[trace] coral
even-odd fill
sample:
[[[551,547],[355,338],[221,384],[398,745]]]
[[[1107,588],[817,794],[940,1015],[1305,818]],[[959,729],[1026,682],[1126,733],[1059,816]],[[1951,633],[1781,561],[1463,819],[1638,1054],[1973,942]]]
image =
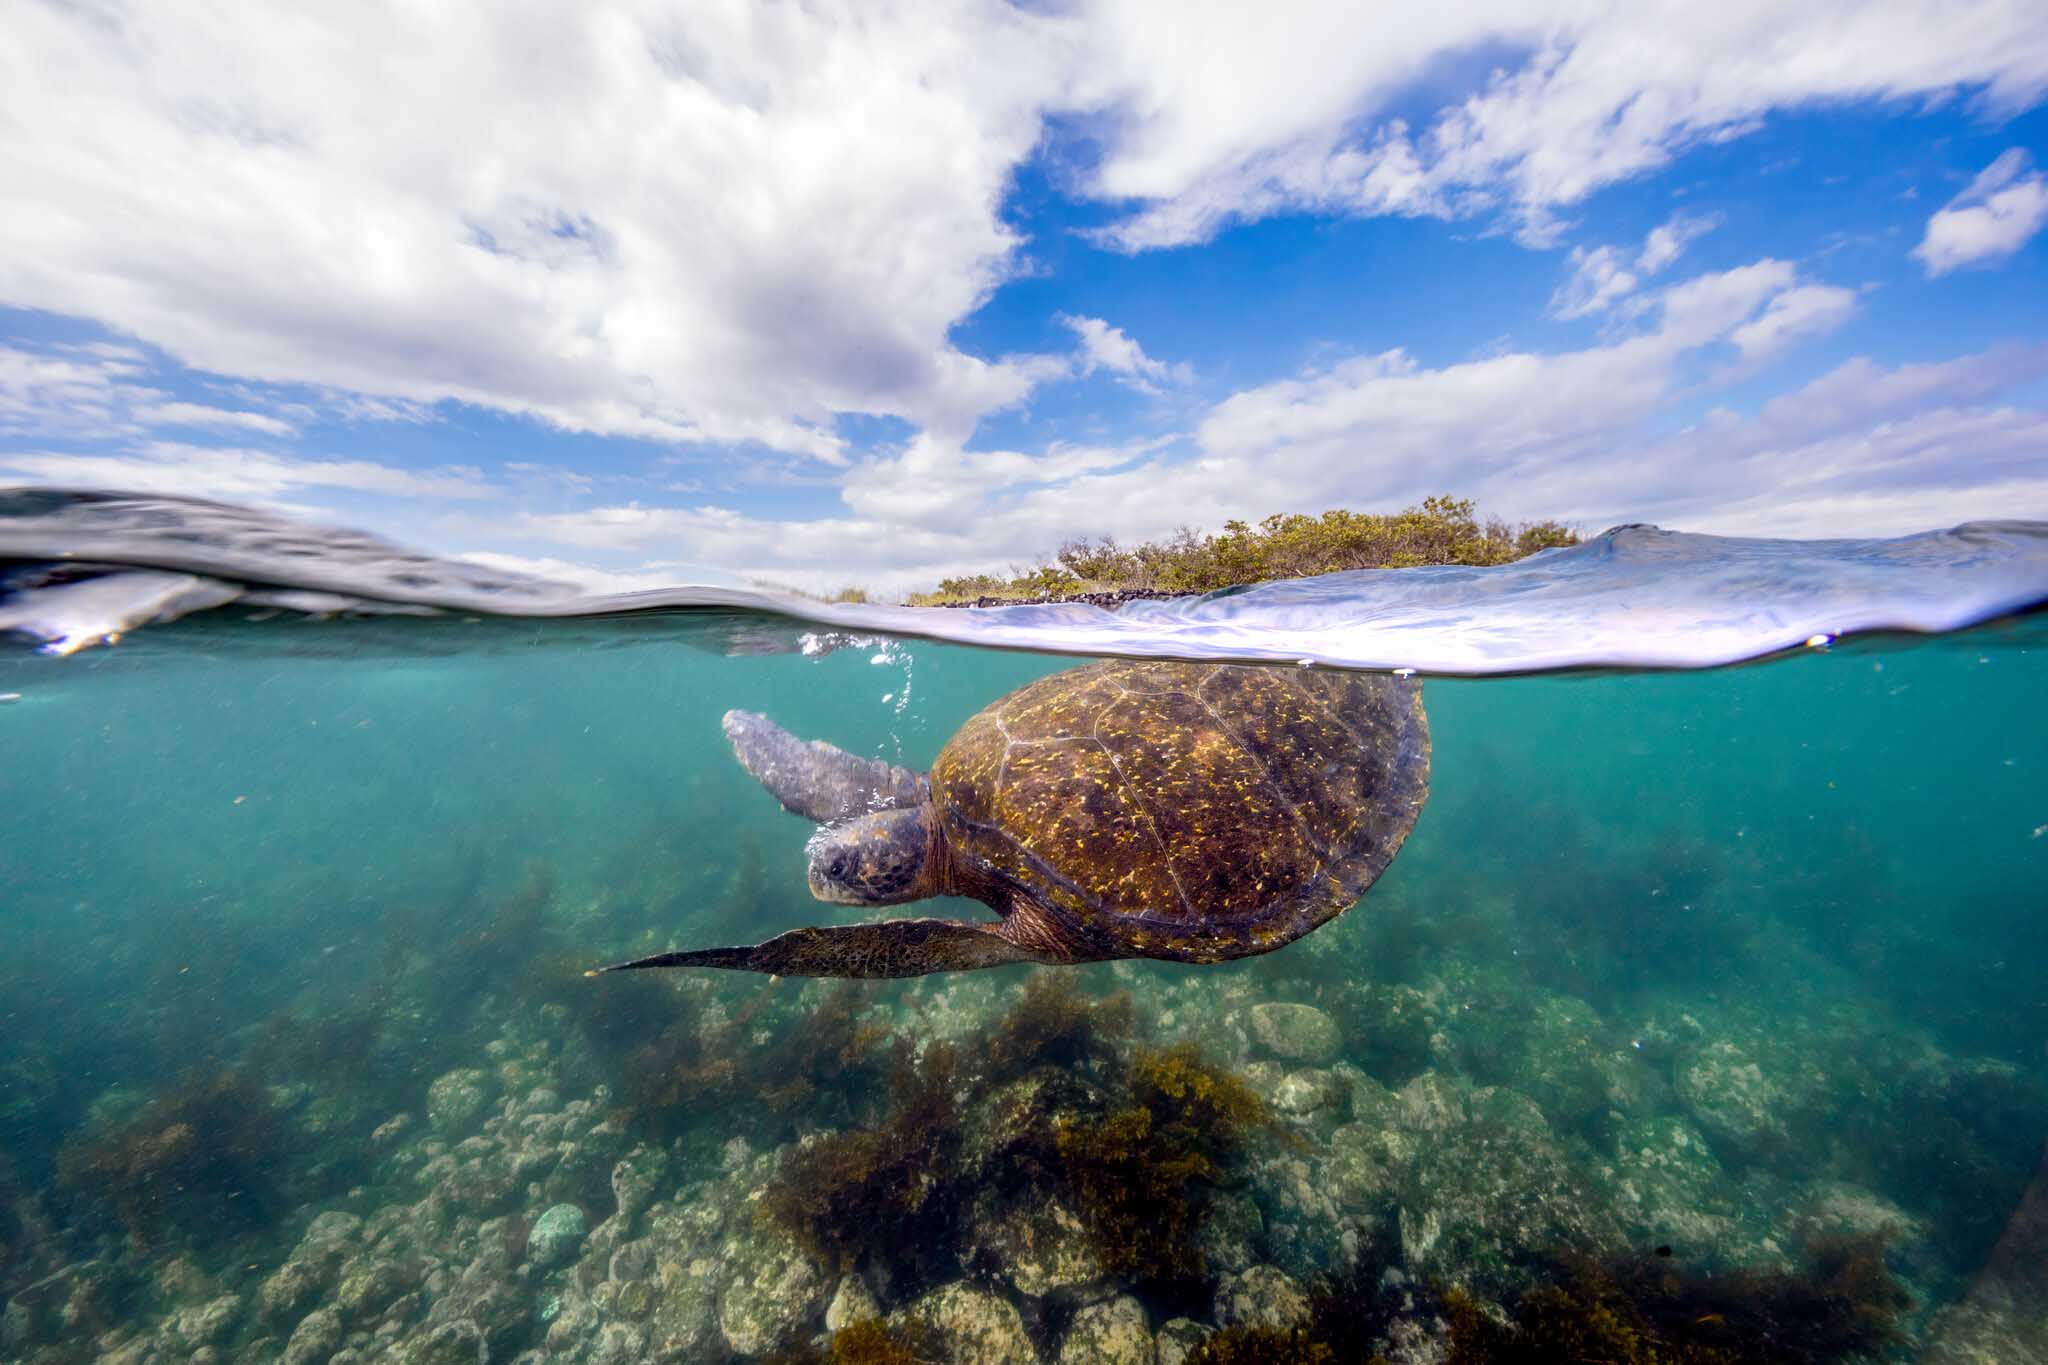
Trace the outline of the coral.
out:
[[[241,1073],[193,1073],[126,1120],[77,1135],[58,1153],[58,1173],[62,1184],[108,1202],[137,1246],[167,1241],[176,1233],[203,1243],[225,1241],[271,1221],[282,1205],[274,1173],[289,1168],[292,1156],[265,1090]]]
[[[1332,1348],[1316,1340],[1304,1329],[1282,1330],[1269,1327],[1238,1325],[1224,1328],[1210,1335],[1185,1356],[1185,1365],[1333,1365],[1338,1358]]]

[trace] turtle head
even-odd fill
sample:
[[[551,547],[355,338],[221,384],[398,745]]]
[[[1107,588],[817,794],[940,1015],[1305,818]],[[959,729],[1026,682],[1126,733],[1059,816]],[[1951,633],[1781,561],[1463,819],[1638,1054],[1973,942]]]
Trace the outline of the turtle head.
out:
[[[842,823],[821,827],[808,843],[809,887],[817,900],[854,905],[893,905],[938,895],[936,824],[929,805],[873,812]]]

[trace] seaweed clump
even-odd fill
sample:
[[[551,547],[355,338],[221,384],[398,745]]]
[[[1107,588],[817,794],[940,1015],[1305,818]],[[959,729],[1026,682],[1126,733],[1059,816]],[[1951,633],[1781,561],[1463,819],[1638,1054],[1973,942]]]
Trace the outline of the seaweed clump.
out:
[[[1037,973],[1026,980],[1017,1002],[989,1032],[979,1048],[982,1083],[992,1085],[1019,1078],[1040,1067],[1052,1066],[1068,1070],[1081,1068],[1113,1055],[1129,1042],[1135,1026],[1135,1013],[1127,991],[1099,999],[1082,993],[1065,973]]]
[[[1223,1183],[1251,1133],[1272,1123],[1264,1103],[1244,1082],[1204,1061],[1197,1046],[1185,1042],[1165,1051],[1139,1047],[1131,1059],[1128,1100],[1093,1121],[1062,1120],[1055,1126],[1058,1172],[1077,1200],[1105,1270],[1169,1292],[1189,1290],[1207,1280],[1207,1266],[1197,1240],[1209,1213],[1206,1191]]]
[[[1903,1342],[1897,1319],[1912,1301],[1884,1263],[1881,1239],[1825,1240],[1809,1245],[1806,1266],[1797,1271],[1736,1271],[1689,1277],[1657,1257],[1602,1264],[1580,1258],[1564,1261],[1556,1277],[1525,1292],[1504,1320],[1488,1313],[1475,1299],[1455,1288],[1443,1293],[1443,1306],[1451,1337],[1450,1365],[1512,1365],[1559,1360],[1598,1360],[1620,1365],[1818,1365],[1822,1362],[1872,1358]]]
[[[955,1083],[959,1069],[953,1048],[932,1043],[921,1058],[899,1040],[889,1067],[887,1116],[880,1125],[825,1135],[788,1151],[761,1200],[761,1214],[793,1235],[820,1259],[840,1269],[874,1269],[885,1282],[904,1276],[919,1277],[926,1268],[919,1259],[945,1253],[959,1215],[958,1161],[961,1138]]]
[[[670,1025],[616,1061],[622,1106],[637,1125],[662,1137],[672,1137],[687,1120],[707,1112],[749,1112],[787,1130],[800,1113],[812,1121],[850,1118],[859,1099],[873,1093],[889,1072],[891,1027],[864,1010],[868,992],[861,982],[839,982],[808,1015],[774,1030],[767,1042],[755,1042],[756,1019],[774,998],[773,987],[758,990],[729,1015],[715,1015],[666,991]],[[644,998],[621,1007],[645,1018],[653,1004]],[[602,1037],[622,1037],[623,1031],[608,1027]]]
[[[1305,1329],[1285,1329],[1240,1324],[1224,1328],[1205,1338],[1185,1358],[1185,1365],[1334,1365],[1338,1358],[1331,1347],[1317,1340]]]
[[[857,1319],[832,1334],[823,1345],[807,1345],[775,1357],[776,1365],[931,1365],[946,1358],[946,1351],[930,1329],[917,1323],[890,1325],[875,1317]]]
[[[174,1231],[203,1243],[224,1242],[272,1222],[284,1202],[271,1173],[285,1168],[290,1154],[266,1091],[243,1074],[226,1072],[193,1074],[125,1120],[107,1123],[74,1138],[58,1152],[57,1171],[62,1184],[105,1200],[137,1247],[170,1241]]]

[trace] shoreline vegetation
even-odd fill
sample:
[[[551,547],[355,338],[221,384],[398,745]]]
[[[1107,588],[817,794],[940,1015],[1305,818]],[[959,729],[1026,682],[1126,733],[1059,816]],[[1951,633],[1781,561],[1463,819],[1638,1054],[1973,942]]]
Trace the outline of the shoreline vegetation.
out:
[[[1437,494],[1397,513],[1364,513],[1335,508],[1319,515],[1273,514],[1254,525],[1233,518],[1215,535],[1184,527],[1166,540],[1125,546],[1111,538],[1070,540],[1035,568],[1014,568],[1009,576],[983,574],[943,579],[935,590],[908,594],[904,604],[915,606],[982,606],[1079,601],[1110,607],[1132,599],[1194,595],[1247,584],[1358,569],[1457,564],[1501,565],[1545,549],[1579,544],[1578,532],[1554,520],[1509,524],[1497,518],[1480,519],[1472,500]],[[866,591],[850,587],[831,597],[834,602],[870,601]]]

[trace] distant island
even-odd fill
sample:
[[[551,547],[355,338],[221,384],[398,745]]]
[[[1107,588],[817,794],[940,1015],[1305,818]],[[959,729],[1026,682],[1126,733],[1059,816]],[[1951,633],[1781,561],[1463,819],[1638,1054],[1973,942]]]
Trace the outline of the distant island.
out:
[[[1135,598],[1200,594],[1229,586],[1357,569],[1451,564],[1497,565],[1546,549],[1579,543],[1577,532],[1553,520],[1510,525],[1496,518],[1478,519],[1473,500],[1437,495],[1395,514],[1363,513],[1334,508],[1319,515],[1273,514],[1253,526],[1241,520],[1228,520],[1219,535],[1183,528],[1167,541],[1124,546],[1110,538],[1070,540],[1038,567],[1006,577],[986,574],[944,579],[934,591],[909,594],[906,603],[920,606],[998,605],[1025,602],[1082,600],[1108,604]],[[850,588],[833,600],[866,601],[866,593]]]

